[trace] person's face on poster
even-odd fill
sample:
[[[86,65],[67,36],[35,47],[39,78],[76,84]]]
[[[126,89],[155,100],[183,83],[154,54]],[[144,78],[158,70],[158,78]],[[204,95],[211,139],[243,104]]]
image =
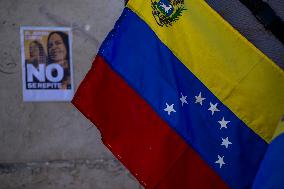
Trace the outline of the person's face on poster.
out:
[[[48,52],[50,56],[52,62],[49,63],[58,63],[62,62],[66,60],[67,52],[67,50],[63,41],[63,40],[60,35],[55,33],[50,38],[48,42]]]
[[[31,43],[30,46],[29,51],[30,49],[30,57],[31,59],[35,59],[39,58],[40,54],[38,45],[35,43]]]

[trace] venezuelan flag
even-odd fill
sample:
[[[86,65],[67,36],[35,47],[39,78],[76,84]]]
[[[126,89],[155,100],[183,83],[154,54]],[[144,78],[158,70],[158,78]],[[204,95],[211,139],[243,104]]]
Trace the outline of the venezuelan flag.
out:
[[[271,141],[279,118],[284,112],[284,73],[268,58],[250,43],[227,23],[202,0],[130,0],[116,24],[103,43],[89,71],[77,91],[72,103],[89,119],[97,126],[101,133],[103,142],[113,153],[132,173],[145,188],[251,188],[262,160]]]

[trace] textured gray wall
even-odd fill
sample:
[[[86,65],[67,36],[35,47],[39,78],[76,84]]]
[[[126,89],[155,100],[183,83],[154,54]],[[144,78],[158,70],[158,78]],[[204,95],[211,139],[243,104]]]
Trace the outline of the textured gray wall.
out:
[[[19,26],[68,26],[73,28],[73,57],[75,86],[77,86],[84,77],[91,65],[91,61],[96,53],[100,44],[112,27],[123,10],[124,4],[123,0],[24,0],[0,0],[0,118],[0,189],[17,188],[26,188],[30,189],[37,188],[47,189],[54,188],[94,189],[121,188],[139,188],[139,184],[124,168],[102,144],[98,130],[69,103],[22,103],[20,44]]]
[[[20,26],[68,26],[73,28],[73,58],[75,78],[75,83],[77,87],[91,65],[91,61],[96,53],[100,44],[112,27],[122,11],[124,4],[123,0],[28,0],[0,0],[0,128],[0,189],[19,188],[37,189],[72,188],[77,189],[134,188],[141,188],[138,183],[124,168],[102,144],[98,130],[69,103],[22,103],[20,59],[20,41],[19,30]],[[284,65],[284,47],[277,39],[264,29],[244,6],[236,0],[206,0],[210,5],[253,43],[279,65]],[[284,18],[284,0],[269,0],[270,5]]]

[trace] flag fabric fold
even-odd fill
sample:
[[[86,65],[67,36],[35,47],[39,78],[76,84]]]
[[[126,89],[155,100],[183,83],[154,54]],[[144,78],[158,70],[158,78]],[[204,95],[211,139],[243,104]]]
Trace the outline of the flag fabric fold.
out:
[[[104,143],[113,153],[132,173],[145,188],[251,188],[255,177],[272,137],[276,121],[284,109],[284,100],[283,96],[284,88],[284,73],[269,59],[253,46],[230,26],[203,1],[195,0],[180,1],[176,0],[150,0],[146,2],[141,0],[131,0],[112,30],[104,41],[90,70],[81,84],[72,102],[79,110],[99,128]]]
[[[254,181],[253,188],[254,189],[263,188],[261,189],[280,188],[284,188],[283,172],[284,168],[284,158],[283,160],[284,152],[284,148],[283,150],[284,142],[284,116],[283,116],[277,127],[272,141],[270,145],[269,146],[264,158],[263,159]]]

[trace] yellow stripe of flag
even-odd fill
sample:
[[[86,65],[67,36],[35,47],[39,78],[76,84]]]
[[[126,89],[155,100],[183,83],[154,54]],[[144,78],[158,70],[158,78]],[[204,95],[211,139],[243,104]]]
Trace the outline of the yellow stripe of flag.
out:
[[[127,6],[132,10],[149,25],[163,43],[178,57],[181,62],[207,86],[212,93],[228,107],[258,135],[268,142],[272,141],[272,137],[279,118],[283,112],[284,106],[284,73],[268,58],[250,43],[226,22],[202,0],[185,0],[184,5],[186,9],[178,20],[168,27],[164,26],[159,26],[152,15],[151,0],[130,0]]]

